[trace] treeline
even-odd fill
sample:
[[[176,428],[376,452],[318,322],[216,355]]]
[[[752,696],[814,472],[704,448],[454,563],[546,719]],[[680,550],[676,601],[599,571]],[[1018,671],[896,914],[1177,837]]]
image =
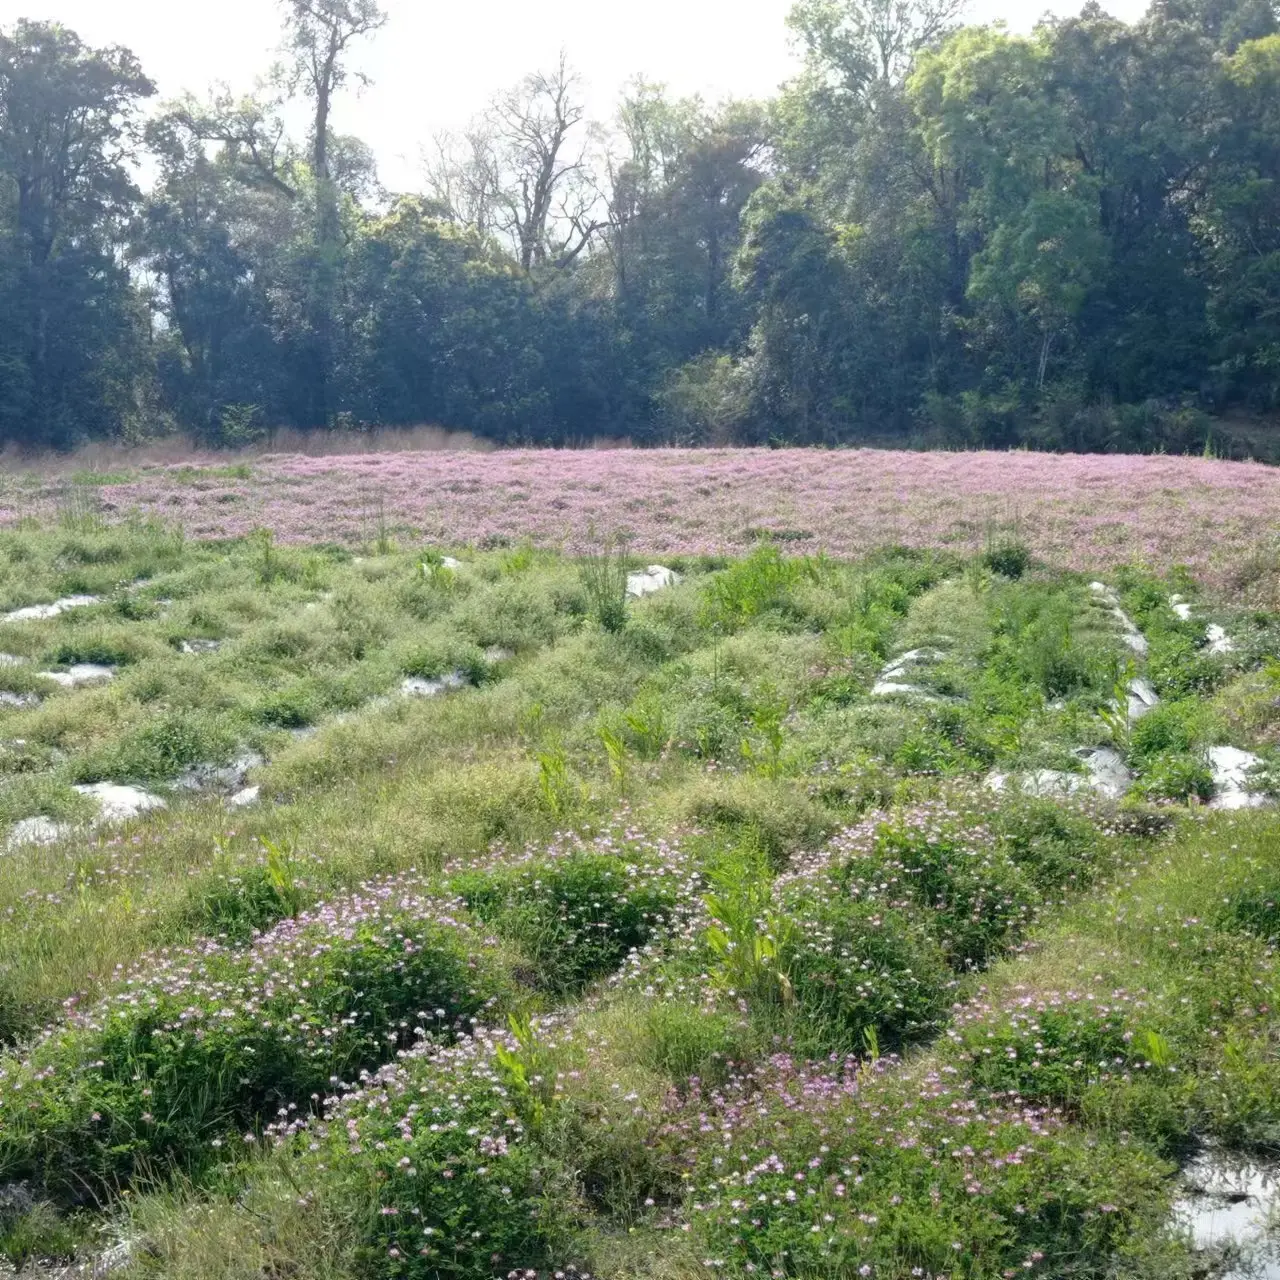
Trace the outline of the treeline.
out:
[[[569,443],[602,436],[654,442],[1018,444],[1087,450],[1203,447],[1210,414],[1262,418],[1280,408],[1280,22],[1272,0],[1160,0],[1133,26],[1090,4],[1077,19],[1047,21],[1028,37],[960,23],[961,0],[799,0],[789,22],[805,54],[804,71],[771,102],[707,106],[637,81],[606,126],[586,120],[580,83],[565,60],[502,94],[463,132],[425,144],[422,190],[404,195],[382,190],[368,146],[340,131],[340,92],[386,19],[375,0],[282,0],[283,56],[252,94],[154,104],[154,85],[127,49],[90,49],[65,27],[24,20],[0,35],[0,442],[62,449],[88,438],[138,439],[182,430],[209,444],[246,444],[278,424],[302,429],[436,423],[508,442]],[[310,104],[310,130],[295,139],[282,122],[291,97]]]

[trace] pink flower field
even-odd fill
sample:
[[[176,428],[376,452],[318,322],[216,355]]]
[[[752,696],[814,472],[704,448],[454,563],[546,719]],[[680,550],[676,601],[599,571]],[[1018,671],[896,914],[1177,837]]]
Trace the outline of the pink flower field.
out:
[[[1024,452],[917,453],[870,450],[620,450],[577,452],[529,450],[491,453],[407,452],[317,458],[269,454],[242,466],[149,466],[97,488],[110,519],[136,512],[180,522],[192,538],[220,538],[267,526],[284,542],[365,541],[381,527],[455,547],[501,538],[574,551],[605,535],[624,533],[639,557],[738,553],[769,530],[797,551],[849,556],[882,545],[980,547],[993,528],[1015,526],[1037,554],[1060,566],[1099,570],[1120,562],[1143,562],[1160,569],[1181,562],[1203,571],[1222,570],[1274,536],[1280,521],[1280,471],[1263,465],[1162,456],[1053,455]],[[0,485],[1,520],[49,514],[67,500],[67,481],[10,475]]]

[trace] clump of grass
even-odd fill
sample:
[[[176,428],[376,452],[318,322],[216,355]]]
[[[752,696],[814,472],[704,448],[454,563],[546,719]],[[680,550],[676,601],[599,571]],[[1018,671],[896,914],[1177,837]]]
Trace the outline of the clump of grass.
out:
[[[805,581],[813,581],[818,571],[816,562],[806,558],[785,558],[775,546],[767,544],[760,547],[744,560],[735,563],[712,577],[704,589],[704,610],[703,625],[709,630],[731,633],[766,613],[784,608],[793,590]]]
[[[1006,534],[1002,536],[988,536],[987,546],[982,555],[982,563],[992,572],[1010,580],[1020,580],[1032,565],[1031,549],[1015,534]]]
[[[606,631],[618,633],[625,628],[627,620],[627,594],[628,560],[626,544],[621,539],[615,538],[603,542],[587,553],[580,565],[581,582],[587,599],[590,616]]]

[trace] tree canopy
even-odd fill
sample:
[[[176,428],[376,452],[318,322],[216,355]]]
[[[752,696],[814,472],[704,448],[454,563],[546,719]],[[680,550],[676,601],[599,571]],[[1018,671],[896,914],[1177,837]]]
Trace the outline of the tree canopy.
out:
[[[1046,20],[1029,35],[962,23],[961,0],[798,0],[789,22],[804,68],[772,101],[709,104],[636,80],[609,121],[589,121],[580,80],[566,57],[514,84],[464,129],[426,142],[420,191],[385,192],[366,144],[341,132],[341,88],[361,79],[360,54],[387,22],[375,0],[281,0],[282,56],[253,92],[154,102],[154,86],[128,49],[89,47],[59,24],[22,20],[0,35],[0,443],[63,448],[92,437],[136,439],[182,430],[209,444],[243,444],[279,424],[303,429],[435,423],[507,442],[570,443],[603,437],[659,442],[1027,444],[1076,450],[1201,448],[1215,418],[1262,425],[1280,411],[1280,19],[1274,0],[1156,0],[1142,21],[1126,25],[1091,1],[1076,18]],[[307,133],[290,136],[288,99],[307,102]]]

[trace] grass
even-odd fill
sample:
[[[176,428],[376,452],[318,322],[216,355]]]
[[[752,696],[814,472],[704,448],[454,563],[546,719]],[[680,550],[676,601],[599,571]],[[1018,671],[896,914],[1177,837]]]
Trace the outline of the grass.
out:
[[[704,1274],[810,1276],[1201,1275],[1206,1264],[1169,1218],[1177,1165],[1202,1144],[1266,1154],[1280,1141],[1276,1027],[1280,820],[1267,811],[1211,812],[1204,749],[1231,744],[1276,759],[1275,617],[1253,601],[1197,596],[1198,622],[1177,620],[1167,598],[1196,584],[1127,570],[1111,580],[1151,648],[1138,660],[1080,576],[1049,570],[1011,540],[975,556],[887,550],[853,562],[783,555],[770,540],[733,562],[680,561],[681,586],[623,604],[627,559],[615,548],[581,564],[528,546],[458,549],[459,568],[374,521],[364,553],[251,538],[189,543],[154,522],[111,526],[75,511],[58,523],[0,533],[0,602],[11,608],[79,593],[101,599],[51,620],[0,625],[0,685],[42,702],[0,711],[0,821],[55,818],[74,828],[52,846],[14,846],[0,858],[0,1246],[13,1265],[88,1257],[103,1238],[131,1241],[125,1276],[382,1280],[554,1273],[678,1280]],[[1117,750],[1136,776],[1128,798],[1040,798],[982,782],[1049,769],[1083,777],[1078,748]],[[138,821],[88,827],[93,804],[74,787],[105,780],[151,788],[168,806]],[[116,669],[110,683],[65,691],[35,673],[90,660]],[[1163,702],[1132,724],[1112,704],[1135,675],[1151,679]],[[915,692],[871,695],[889,659],[935,649],[900,676]],[[182,785],[193,766],[226,766],[249,751],[259,760],[200,790]],[[1212,616],[1237,640],[1230,654],[1208,653],[1203,626]],[[401,697],[401,682],[453,676],[437,697]],[[260,788],[258,804],[227,806],[243,782]]]

